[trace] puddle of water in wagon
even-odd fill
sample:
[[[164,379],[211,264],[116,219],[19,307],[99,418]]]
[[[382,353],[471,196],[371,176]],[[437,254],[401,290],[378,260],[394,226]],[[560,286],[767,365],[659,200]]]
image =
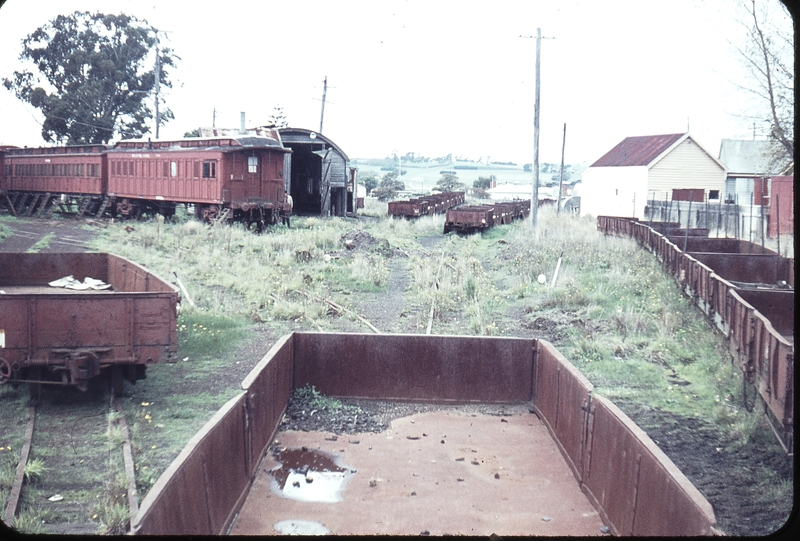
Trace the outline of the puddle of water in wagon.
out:
[[[339,458],[319,450],[303,448],[283,449],[275,457],[280,464],[269,471],[272,491],[280,496],[300,501],[332,503],[342,501],[347,482],[355,474],[356,470],[341,464]]]

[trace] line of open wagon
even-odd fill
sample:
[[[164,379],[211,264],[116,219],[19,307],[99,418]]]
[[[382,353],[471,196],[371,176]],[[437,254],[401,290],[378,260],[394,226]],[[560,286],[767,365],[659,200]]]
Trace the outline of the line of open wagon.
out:
[[[443,192],[406,200],[397,200],[388,202],[388,214],[393,217],[410,219],[419,217],[445,213],[449,209],[464,202],[465,198],[464,192]]]
[[[794,259],[785,257],[765,246],[734,238],[711,238],[708,228],[682,228],[679,222],[639,222],[636,218],[599,216],[597,228],[606,234],[631,237],[655,255],[684,291],[709,318],[728,340],[729,350],[737,367],[743,372],[745,384],[751,384],[763,404],[766,417],[787,452],[793,450],[794,390]]]

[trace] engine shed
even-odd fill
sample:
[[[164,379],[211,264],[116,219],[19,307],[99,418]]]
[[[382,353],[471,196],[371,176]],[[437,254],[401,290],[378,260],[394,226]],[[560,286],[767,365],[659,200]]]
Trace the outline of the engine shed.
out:
[[[278,130],[284,146],[292,150],[292,160],[289,192],[293,200],[293,213],[301,215],[340,216],[355,216],[357,210],[355,189],[357,168],[350,167],[349,159],[340,147],[322,134],[307,129],[286,127]]]

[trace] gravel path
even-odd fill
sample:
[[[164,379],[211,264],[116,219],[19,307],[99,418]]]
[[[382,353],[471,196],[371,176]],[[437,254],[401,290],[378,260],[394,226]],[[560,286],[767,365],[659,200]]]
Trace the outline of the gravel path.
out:
[[[37,251],[44,253],[71,252],[86,252],[89,241],[95,236],[95,231],[87,227],[85,222],[60,220],[43,220],[29,219],[24,221],[3,223],[13,231],[11,235],[0,242],[0,251],[8,253],[19,252],[25,252],[46,236],[53,235],[48,245],[42,249]]]

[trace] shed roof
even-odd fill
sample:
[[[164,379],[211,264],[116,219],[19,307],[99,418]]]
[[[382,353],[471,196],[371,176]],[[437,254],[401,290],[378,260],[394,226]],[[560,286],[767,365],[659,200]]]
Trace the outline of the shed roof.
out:
[[[724,163],[728,171],[732,173],[751,174],[759,174],[778,173],[780,170],[770,170],[770,142],[766,140],[745,140],[723,139],[720,146],[719,160]]]
[[[590,166],[593,167],[606,167],[647,166],[658,158],[679,141],[688,136],[687,133],[627,137]]]
[[[345,162],[349,162],[349,159],[341,148],[329,138],[315,131],[302,128],[285,127],[277,129],[282,141],[286,144],[321,144],[330,146],[337,153],[342,156]]]

